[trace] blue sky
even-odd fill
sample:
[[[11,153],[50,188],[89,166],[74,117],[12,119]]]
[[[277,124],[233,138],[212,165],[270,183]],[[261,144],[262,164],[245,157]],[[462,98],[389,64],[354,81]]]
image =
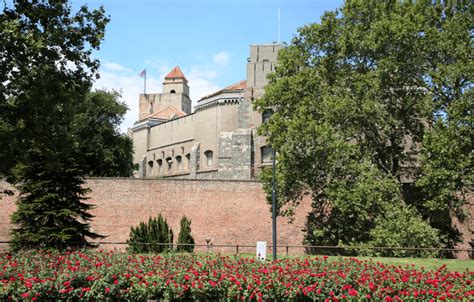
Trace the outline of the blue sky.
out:
[[[107,14],[111,17],[101,49],[94,55],[102,61],[101,78],[95,84],[96,88],[114,89],[120,91],[123,99],[130,109],[121,127],[123,131],[132,126],[138,115],[138,94],[143,92],[143,80],[136,75],[145,68],[147,69],[147,93],[160,92],[164,75],[178,64],[189,81],[191,98],[194,103],[201,97],[245,78],[246,59],[249,55],[249,45],[278,41],[278,11],[280,7],[280,41],[289,43],[299,27],[312,22],[318,22],[324,11],[336,9],[342,5],[342,0],[193,0],[114,0],[90,1],[73,0],[74,8],[84,3],[93,8],[103,5]]]

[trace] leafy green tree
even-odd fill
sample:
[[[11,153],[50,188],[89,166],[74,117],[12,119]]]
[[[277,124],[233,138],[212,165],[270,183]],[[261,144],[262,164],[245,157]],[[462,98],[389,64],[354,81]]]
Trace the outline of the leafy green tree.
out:
[[[340,10],[325,13],[318,24],[310,24],[299,29],[291,44],[280,51],[276,72],[270,75],[264,96],[254,104],[261,111],[271,107],[275,112],[269,121],[260,128],[260,133],[267,136],[270,144],[278,151],[277,174],[280,214],[292,214],[304,194],[311,194],[313,211],[308,217],[306,243],[316,245],[357,244],[371,242],[375,233],[371,232],[395,217],[403,220],[404,215],[390,216],[393,206],[400,211],[410,203],[418,209],[410,212],[420,225],[419,232],[431,236],[428,240],[437,246],[441,239],[429,224],[425,203],[413,183],[419,175],[419,156],[422,143],[430,135],[433,112],[444,109],[433,105],[438,102],[438,94],[451,93],[451,87],[458,92],[452,94],[451,103],[459,103],[471,89],[469,68],[462,67],[463,79],[446,81],[438,78],[439,68],[453,72],[461,64],[473,67],[468,55],[472,54],[470,29],[472,6],[466,2],[444,1],[433,3],[429,1],[347,1]],[[440,45],[436,40],[449,22],[450,32],[442,35],[444,45]],[[263,176],[266,190],[270,188],[268,170]],[[451,52],[459,54],[455,61],[446,54]]]
[[[12,231],[13,248],[33,248],[41,245],[50,247],[83,246],[89,245],[87,239],[101,237],[90,230],[89,222],[92,217],[88,212],[92,206],[84,202],[87,189],[83,186],[86,167],[81,162],[80,143],[75,135],[74,119],[77,111],[89,91],[99,63],[91,57],[92,50],[99,48],[108,20],[102,8],[90,11],[85,5],[73,14],[67,1],[26,1],[18,0],[4,6],[0,19],[2,30],[0,34],[0,52],[2,56],[0,67],[0,137],[9,147],[0,150],[1,174],[21,191],[17,210],[11,218],[18,227]]]
[[[451,223],[454,216],[466,222],[468,217],[464,211],[464,205],[468,204],[468,198],[473,195],[474,168],[474,120],[472,111],[474,95],[472,78],[474,74],[474,54],[472,34],[473,28],[474,5],[460,2],[446,1],[446,3],[433,5],[430,9],[425,12],[427,19],[431,20],[431,27],[425,27],[427,42],[433,49],[426,54],[430,67],[424,79],[431,85],[425,85],[425,89],[432,95],[431,114],[429,129],[423,139],[420,159],[421,171],[417,184],[423,194],[419,206],[432,225],[439,229],[449,237],[449,247],[454,247],[456,243],[461,241],[459,230]]]
[[[435,257],[439,252],[437,249],[443,248],[440,232],[436,229],[429,226],[422,218],[413,207],[398,207],[394,206],[387,212],[385,217],[378,217],[374,228],[370,230],[370,235],[371,239],[368,243],[369,246],[376,247],[394,247],[399,249],[385,249],[375,250],[375,255],[387,257],[411,257],[415,256],[427,258],[428,257]],[[403,249],[403,247],[421,248],[421,250],[411,250]]]
[[[190,220],[185,216],[183,216],[180,222],[180,232],[178,236],[178,244],[188,244],[190,245],[177,246],[177,251],[180,252],[192,252],[194,251],[194,247],[195,241],[192,235],[191,234],[191,220]]]
[[[150,217],[147,223],[142,222],[136,227],[131,227],[128,243],[129,244],[128,251],[135,253],[159,253],[173,251],[172,243],[173,245],[173,232],[164,218],[159,213],[158,216],[154,218]]]
[[[126,135],[119,132],[119,126],[122,121],[124,116],[128,109],[125,103],[118,100],[120,96],[117,92],[99,91],[89,92],[82,103],[79,105],[78,112],[74,118],[74,132],[79,142],[79,149],[86,167],[86,171],[89,176],[111,177],[118,176],[126,177],[130,176],[133,166],[133,147],[131,139]]]

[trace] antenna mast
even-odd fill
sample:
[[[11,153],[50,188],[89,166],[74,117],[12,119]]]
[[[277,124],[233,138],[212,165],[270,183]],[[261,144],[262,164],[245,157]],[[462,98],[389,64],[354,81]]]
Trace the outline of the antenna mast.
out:
[[[278,8],[278,38],[277,40],[279,44],[280,42],[280,8]]]

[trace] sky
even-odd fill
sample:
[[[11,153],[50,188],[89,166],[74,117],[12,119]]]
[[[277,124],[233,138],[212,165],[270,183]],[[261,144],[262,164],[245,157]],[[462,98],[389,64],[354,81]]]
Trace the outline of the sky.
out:
[[[93,54],[101,61],[100,78],[94,84],[95,89],[118,90],[129,109],[120,128],[125,133],[138,118],[138,96],[144,89],[144,79],[137,75],[145,68],[147,73],[146,93],[160,93],[164,76],[175,66],[179,66],[187,78],[190,89],[190,96],[194,104],[202,97],[241,80],[245,79],[247,59],[250,45],[276,42],[278,38],[278,10],[280,10],[280,42],[290,43],[298,28],[310,23],[318,22],[325,11],[333,10],[341,6],[343,0],[100,0],[72,0],[73,9],[85,4],[90,8],[104,7],[111,20],[107,27],[105,37],[100,49]]]

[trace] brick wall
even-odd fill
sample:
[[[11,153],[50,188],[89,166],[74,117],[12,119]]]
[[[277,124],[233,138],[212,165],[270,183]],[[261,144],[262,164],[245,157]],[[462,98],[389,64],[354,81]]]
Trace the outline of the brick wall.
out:
[[[141,221],[146,221],[151,216],[161,213],[167,220],[174,232],[176,241],[179,231],[179,223],[182,215],[186,215],[192,222],[192,233],[197,244],[205,244],[205,239],[210,237],[213,244],[224,244],[255,245],[256,241],[265,241],[271,246],[271,216],[270,209],[265,200],[265,195],[259,182],[241,181],[195,180],[181,180],[177,179],[167,180],[99,178],[88,180],[87,185],[92,189],[90,202],[97,206],[91,213],[96,216],[91,224],[93,231],[109,236],[104,241],[123,242],[128,239],[130,227],[137,225]],[[285,218],[278,218],[278,245],[298,245],[302,243],[305,218],[310,206],[309,202],[304,202],[293,223],[289,224]],[[5,197],[0,203],[0,241],[8,240],[11,227],[9,216],[14,210],[14,197]],[[214,251],[227,252],[234,252],[235,248],[221,248],[213,247]],[[240,249],[239,251],[254,252],[254,248]],[[112,246],[108,245],[103,248],[123,248],[123,246]],[[290,249],[290,253],[302,252],[295,249]],[[282,248],[278,253],[284,253],[286,249]]]
[[[130,227],[137,225],[141,221],[147,221],[149,217],[161,213],[167,220],[174,232],[176,241],[178,236],[180,217],[185,214],[192,222],[192,232],[197,244],[205,244],[205,238],[211,238],[213,244],[255,245],[256,241],[267,241],[267,245],[271,247],[271,218],[270,207],[266,204],[265,195],[259,182],[245,181],[168,179],[161,180],[106,178],[88,179],[87,185],[92,189],[90,202],[97,207],[91,212],[96,216],[91,224],[93,230],[108,237],[103,241],[116,242],[124,242],[128,239]],[[306,199],[302,203],[292,224],[288,224],[287,219],[279,217],[277,222],[278,230],[278,245],[301,245],[304,233],[302,231],[310,205],[310,200]],[[4,196],[0,202],[0,241],[8,241],[11,228],[10,216],[16,208],[14,202],[16,196]],[[469,205],[467,209],[471,216],[463,223],[456,220],[455,224],[459,227],[465,238],[465,243],[457,247],[466,249],[470,247],[469,242],[473,242],[474,218],[474,201],[472,195],[468,201]],[[236,247],[222,248],[213,247],[215,252],[234,252]],[[104,249],[118,248],[123,249],[124,245],[103,245]],[[457,257],[463,259],[469,258],[468,252],[458,252]],[[239,252],[254,252],[255,248],[240,248]],[[295,248],[290,248],[290,254],[304,252]],[[279,248],[279,254],[285,253],[285,247]],[[0,188],[5,188],[8,184],[0,182]],[[205,246],[198,249],[204,251]]]

